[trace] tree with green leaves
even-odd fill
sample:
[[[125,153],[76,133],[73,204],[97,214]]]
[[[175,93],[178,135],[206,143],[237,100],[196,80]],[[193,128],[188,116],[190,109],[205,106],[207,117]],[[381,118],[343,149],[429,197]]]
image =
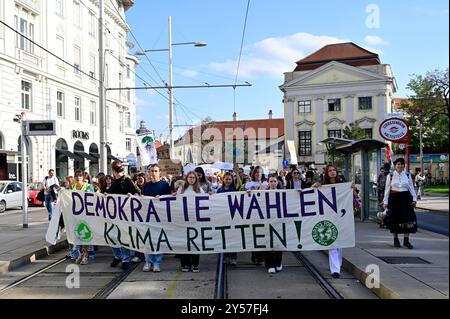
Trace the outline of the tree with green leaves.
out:
[[[400,109],[405,112],[405,119],[410,127],[411,141],[411,153],[418,153],[420,147],[419,142],[420,136],[420,125],[422,125],[422,134],[423,152],[430,153],[448,152],[448,146],[449,136],[448,132],[449,118],[449,77],[448,68],[444,70],[435,70],[427,72],[426,76],[414,74],[406,87],[414,93],[409,98],[400,104]]]
[[[368,138],[367,133],[361,128],[360,128],[358,124],[354,122],[350,123],[349,126],[346,126],[343,131],[343,138],[357,141],[363,139]]]

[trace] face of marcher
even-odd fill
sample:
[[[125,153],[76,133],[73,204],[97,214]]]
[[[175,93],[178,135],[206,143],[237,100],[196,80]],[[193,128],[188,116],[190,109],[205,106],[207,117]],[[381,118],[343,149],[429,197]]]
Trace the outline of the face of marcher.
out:
[[[189,185],[194,185],[196,183],[197,179],[197,175],[195,174],[189,174],[187,177],[187,181]]]
[[[80,184],[84,183],[84,176],[83,174],[79,174],[75,176],[76,182]]]
[[[395,166],[395,168],[397,172],[401,172],[404,168],[405,167],[401,162],[397,162]]]
[[[160,171],[159,167],[151,167],[153,168],[149,168],[148,172],[149,178],[150,176],[151,181],[159,181],[160,179]]]
[[[143,176],[139,176],[138,178],[137,176],[137,182],[140,186],[141,185],[145,183],[145,180]]]
[[[337,177],[337,173],[336,168],[332,167],[329,167],[328,172],[328,177],[331,179],[333,179]]]
[[[232,180],[231,176],[228,175],[224,177],[224,186],[228,187],[232,184]]]
[[[272,177],[270,177],[269,180],[269,189],[276,189],[277,185],[278,182],[276,178]]]
[[[294,171],[293,170],[292,175],[294,179],[299,179],[300,178],[300,174],[299,171]]]

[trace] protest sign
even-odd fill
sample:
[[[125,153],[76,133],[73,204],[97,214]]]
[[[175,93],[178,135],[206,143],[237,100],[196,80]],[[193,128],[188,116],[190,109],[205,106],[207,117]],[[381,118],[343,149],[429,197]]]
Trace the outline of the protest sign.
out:
[[[235,192],[210,195],[204,194],[182,196],[162,196],[158,198],[133,196],[111,195],[79,191],[62,191],[47,233],[47,241],[54,244],[57,236],[59,215],[63,214],[69,242],[76,245],[102,245],[116,247],[126,247],[132,250],[148,253],[181,253],[194,254],[277,250],[282,251],[319,250],[335,248],[353,247],[355,243],[353,209],[353,194],[350,183],[323,186],[318,189]]]
[[[157,162],[157,153],[155,144],[155,140],[152,132],[145,132],[140,134],[136,134],[136,139],[140,154],[141,162],[143,166],[147,166],[151,164],[156,164]]]
[[[167,175],[177,176],[182,174],[182,169],[183,167],[180,160],[174,159],[175,160],[167,159],[161,159],[158,161],[158,165],[160,168],[162,177],[163,176],[169,176]]]

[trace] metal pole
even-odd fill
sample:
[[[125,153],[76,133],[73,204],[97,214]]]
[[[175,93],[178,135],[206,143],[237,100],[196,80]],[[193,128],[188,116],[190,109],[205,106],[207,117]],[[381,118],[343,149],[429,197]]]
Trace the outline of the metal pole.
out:
[[[419,139],[420,155],[421,174],[424,174],[423,161],[423,154],[422,137],[422,122],[420,122],[419,129]]]
[[[26,138],[25,134],[26,128],[25,114],[23,112],[21,115],[21,125],[22,129],[21,136],[21,148],[22,168],[21,172],[22,176],[22,197],[23,219],[23,228],[28,228],[28,200],[27,177],[27,161],[26,156],[27,152],[26,147]]]
[[[173,99],[172,76],[172,46],[171,23],[171,16],[169,16],[168,19],[168,42],[169,76],[169,89],[168,87],[169,93],[169,125],[170,147],[170,158],[174,160],[174,149],[173,126],[173,115],[174,111],[173,106]]]
[[[106,122],[105,118],[106,112],[106,89],[104,83],[105,79],[104,68],[105,70],[104,62],[105,64],[104,45],[104,0],[100,0],[99,3],[100,8],[99,19],[99,130],[100,143],[99,156],[100,154],[99,163],[99,168],[101,172],[107,173],[107,162],[106,139],[106,128],[105,124]]]

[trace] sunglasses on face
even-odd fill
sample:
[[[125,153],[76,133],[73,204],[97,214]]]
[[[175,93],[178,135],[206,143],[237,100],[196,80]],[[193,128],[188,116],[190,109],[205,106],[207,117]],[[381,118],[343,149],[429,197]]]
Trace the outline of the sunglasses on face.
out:
[[[299,175],[299,173],[298,172],[294,172],[291,174],[295,175]]]

